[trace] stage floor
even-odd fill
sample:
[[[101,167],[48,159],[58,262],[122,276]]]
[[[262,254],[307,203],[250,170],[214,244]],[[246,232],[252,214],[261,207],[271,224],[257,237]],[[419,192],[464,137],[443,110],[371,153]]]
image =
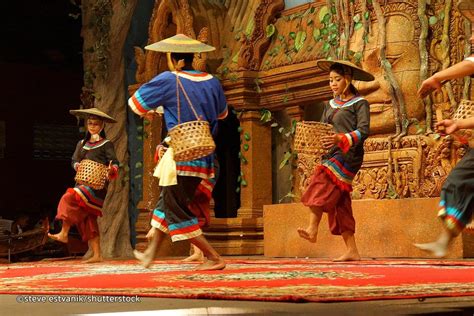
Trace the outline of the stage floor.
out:
[[[192,271],[194,264],[183,264],[178,260],[159,260],[149,269],[144,269],[132,260],[109,260],[102,263],[86,265],[77,260],[51,261],[0,265],[0,281],[2,314],[24,315],[58,315],[137,311],[149,312],[155,315],[204,315],[243,314],[262,315],[287,314],[354,315],[402,315],[411,314],[474,315],[474,260],[420,260],[406,259],[378,260],[368,259],[360,262],[334,263],[328,260],[249,257],[227,257],[228,265],[224,271],[199,272]],[[128,302],[116,299],[126,295]]]
[[[2,309],[2,315],[32,315],[45,316],[68,315],[93,315],[97,314],[104,315],[171,315],[175,316],[188,315],[313,315],[336,316],[420,315],[457,316],[474,315],[474,297],[438,298],[431,298],[421,301],[414,299],[365,301],[337,303],[291,303],[269,302],[240,301],[203,300],[152,298],[143,298],[141,302],[136,304],[111,303],[107,304],[103,303],[88,304],[76,303],[41,304],[36,303],[22,304],[16,301],[17,295],[0,295],[0,305]]]

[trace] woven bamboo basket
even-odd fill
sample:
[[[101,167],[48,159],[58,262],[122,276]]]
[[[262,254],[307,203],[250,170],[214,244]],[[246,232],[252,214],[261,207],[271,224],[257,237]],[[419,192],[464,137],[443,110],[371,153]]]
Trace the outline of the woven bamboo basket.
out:
[[[107,178],[107,167],[103,164],[87,159],[81,161],[77,171],[75,179],[76,183],[85,185],[97,190],[104,189]]]
[[[169,130],[168,134],[171,138],[170,145],[174,151],[174,161],[189,161],[201,158],[207,156],[215,151],[215,143],[211,134],[209,124],[207,121],[197,120],[199,121],[191,121],[177,125]]]
[[[321,136],[328,136],[334,133],[332,125],[324,123],[313,121],[301,121],[296,124],[295,139],[294,144],[294,148],[298,153],[322,156],[328,152],[328,150],[324,149],[321,140]]]
[[[458,106],[452,118],[455,120],[457,120],[469,118],[474,116],[474,101],[467,100],[463,99]]]

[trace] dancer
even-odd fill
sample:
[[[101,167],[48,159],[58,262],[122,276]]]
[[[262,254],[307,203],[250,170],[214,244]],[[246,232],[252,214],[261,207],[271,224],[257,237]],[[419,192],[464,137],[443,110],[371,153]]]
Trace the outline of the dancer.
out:
[[[455,167],[448,176],[441,190],[438,216],[444,225],[441,233],[436,241],[430,243],[414,244],[418,248],[425,250],[440,258],[446,256],[449,245],[462,231],[472,220],[474,209],[474,149],[469,148],[464,157],[457,163]],[[474,74],[474,55],[471,56],[456,64],[435,74],[423,82],[418,90],[419,96],[424,97],[435,90],[440,91],[443,84],[449,80]],[[465,129],[474,128],[474,117],[460,120],[452,120],[448,119],[440,121],[436,125],[437,128],[443,127],[446,134],[452,134],[461,129]],[[474,23],[474,4],[469,1],[461,1],[458,7],[462,13]],[[474,32],[470,39],[471,44],[474,44]]]
[[[227,113],[227,106],[224,94],[219,81],[209,74],[194,70],[192,64],[194,53],[210,52],[216,48],[204,44],[181,34],[172,37],[146,47],[152,50],[168,53],[170,71],[163,72],[141,87],[129,100],[129,106],[137,114],[143,116],[159,106],[163,106],[165,123],[168,130],[177,125],[179,114],[183,122],[195,120],[194,113],[190,110],[192,105],[198,117],[209,122],[213,136],[217,131],[217,121],[226,117]],[[193,212],[192,205],[196,199],[196,193],[203,180],[210,181],[215,178],[214,165],[214,154],[192,161],[182,162],[176,162],[177,184],[171,185],[174,181],[160,188],[163,196],[154,212],[155,227],[165,233],[169,233],[172,241],[188,240],[203,252],[206,261],[198,266],[195,270],[216,270],[225,268],[225,261],[208,242],[201,232],[198,218]],[[141,261],[144,266],[148,266],[153,258],[159,241],[156,233],[150,233],[151,242],[149,248],[143,254],[135,252],[135,256]],[[179,99],[186,100],[181,108],[179,113],[177,104]],[[177,89],[180,82],[182,86],[182,92]]]
[[[107,192],[107,182],[102,188],[98,188],[94,185],[82,182],[76,184],[74,188],[69,188],[62,197],[58,205],[56,220],[57,219],[62,221],[62,228],[60,232],[56,234],[48,234],[49,237],[57,241],[64,243],[68,243],[68,234],[71,226],[76,226],[83,240],[89,242],[89,249],[92,250],[92,256],[84,262],[88,263],[101,262],[102,258],[100,250],[100,234],[97,219],[98,216],[103,216],[101,211]],[[115,179],[118,175],[119,162],[118,162],[112,142],[107,139],[104,130],[105,122],[114,123],[117,121],[105,113],[95,108],[80,110],[71,110],[70,113],[80,118],[86,119],[87,127],[87,132],[85,138],[78,142],[77,146],[72,158],[72,166],[76,172],[80,169],[82,164],[87,160],[102,164],[106,170],[106,176],[108,181]],[[93,178],[96,175],[90,174]]]
[[[363,144],[369,133],[370,118],[368,102],[360,96],[357,90],[352,83],[352,80],[367,81],[375,80],[373,76],[348,61],[337,61],[321,60],[316,63],[321,68],[329,72],[329,84],[335,96],[325,106],[321,122],[332,124],[336,133],[330,136],[322,137],[322,144],[330,152],[323,157],[322,164],[315,169],[308,186],[301,199],[304,205],[311,208],[309,224],[306,229],[298,228],[297,233],[303,238],[313,243],[317,240],[318,229],[323,212],[327,212],[330,229],[333,235],[342,235],[347,248],[345,253],[333,261],[342,261],[361,260],[354,237],[355,231],[355,221],[353,216],[350,193],[352,189],[352,180],[362,165],[364,153]]]
[[[216,159],[215,162],[215,173],[216,177],[211,179],[202,179],[195,193],[194,199],[188,206],[191,211],[198,219],[199,226],[202,228],[208,226],[210,221],[210,202],[212,197],[212,193],[216,180],[218,177],[218,164]],[[158,210],[157,213],[152,215],[151,223],[151,227],[146,236],[150,244],[146,251],[143,254],[134,249],[134,256],[140,260],[141,264],[146,268],[150,266],[155,256],[157,250],[161,244],[164,236],[159,231],[160,222],[158,218],[159,216]],[[200,262],[204,261],[204,254],[199,248],[192,244],[191,243],[190,255],[182,260],[182,262]],[[154,159],[155,163],[158,164],[167,148],[161,144],[157,146]],[[163,196],[161,193],[160,195],[157,210],[163,209]],[[151,242],[156,238],[158,242]]]

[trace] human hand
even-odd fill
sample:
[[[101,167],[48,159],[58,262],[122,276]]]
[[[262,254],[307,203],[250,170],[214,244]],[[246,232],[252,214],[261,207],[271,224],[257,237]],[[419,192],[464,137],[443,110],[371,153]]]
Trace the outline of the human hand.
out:
[[[451,134],[459,129],[459,127],[456,121],[450,119],[446,119],[437,123],[435,126],[438,131],[442,129],[442,126],[447,134]]]
[[[325,136],[321,137],[321,142],[323,146],[323,148],[328,150],[329,149],[336,145],[340,142],[340,136],[337,134],[333,134],[329,136]]]
[[[152,110],[150,111],[148,111],[143,117],[149,121],[150,121],[150,122],[154,120],[154,118],[159,114],[155,112],[157,111]]]
[[[442,83],[433,76],[423,81],[418,91],[418,95],[423,98],[435,90],[440,91],[442,86]]]

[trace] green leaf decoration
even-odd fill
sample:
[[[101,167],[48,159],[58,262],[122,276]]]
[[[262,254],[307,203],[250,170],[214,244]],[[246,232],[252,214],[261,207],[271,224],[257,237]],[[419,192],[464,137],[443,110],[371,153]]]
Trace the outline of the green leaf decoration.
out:
[[[279,124],[275,122],[271,124],[272,129],[273,127],[277,127]]]
[[[237,187],[236,189],[236,193],[240,193],[240,189],[241,191],[240,187]]]
[[[264,109],[263,108],[260,112],[261,115],[260,120],[261,122],[266,123],[272,120],[272,115],[271,111]]]
[[[439,16],[439,19],[442,20],[445,18],[445,14],[444,11],[442,11]]]
[[[233,56],[232,61],[233,63],[237,63],[238,61],[239,56],[239,52],[237,53]]]
[[[267,38],[270,38],[275,32],[275,28],[274,24],[269,24],[268,26],[267,24],[266,30],[266,34]]]
[[[288,103],[289,99],[288,95],[286,95],[282,98],[284,99],[282,100],[284,104]]]
[[[243,164],[247,164],[248,162],[248,160],[244,157],[241,158],[241,163]]]
[[[237,179],[237,183],[238,181],[240,184],[242,177],[239,175]]]
[[[248,23],[246,28],[245,33],[248,36],[250,36],[253,32],[255,24],[254,25],[254,20],[255,19],[251,18]]]
[[[439,133],[435,133],[434,135],[433,133],[433,139],[436,140],[440,139],[441,135]]]
[[[244,135],[244,137],[246,141],[250,141],[251,138],[249,133],[247,132],[245,132]]]
[[[314,28],[316,29],[313,29],[313,38],[317,41],[319,40],[320,34],[320,30],[318,28]]]
[[[142,178],[142,175],[140,174],[138,174],[133,177],[136,179]]]
[[[326,43],[323,44],[323,50],[324,52],[328,52],[330,48],[330,44],[326,42]]]
[[[323,23],[328,24],[331,18],[331,14],[329,13],[328,13],[324,16],[323,21]]]
[[[370,14],[368,11],[364,13],[364,17],[367,21],[369,19],[370,15]]]
[[[281,126],[278,130],[279,133],[282,133],[284,130],[283,126],[282,128]]]
[[[356,23],[360,22],[361,18],[360,14],[356,14],[353,18],[353,21]]]
[[[143,126],[144,125],[146,126],[150,124],[150,121],[145,119],[143,122]]]
[[[296,51],[298,51],[303,47],[306,37],[307,36],[305,31],[299,31],[296,36],[295,43],[295,45],[294,46]]]
[[[286,152],[281,162],[280,163],[279,167],[280,171],[285,165],[287,165],[292,156],[292,153],[290,152]]]
[[[137,126],[137,128],[136,128],[138,132],[142,132],[143,130],[143,126]]]
[[[244,179],[242,179],[241,184],[243,187],[246,187],[248,184],[246,180]]]
[[[431,16],[429,19],[429,23],[430,25],[434,25],[438,22],[438,18],[435,16]]]
[[[322,28],[320,31],[321,35],[328,35],[329,34],[329,30],[326,28]]]
[[[249,149],[249,145],[248,144],[244,144],[243,147],[245,151],[248,151]]]
[[[239,151],[238,156],[239,160],[240,159],[243,157],[242,152]]]
[[[354,59],[357,64],[359,64],[361,61],[363,56],[362,52],[358,52],[354,54]]]
[[[362,28],[363,26],[364,25],[360,22],[357,22],[355,25],[354,30],[356,31]]]
[[[238,132],[241,133],[243,129],[240,125],[237,129]]]
[[[324,21],[325,16],[329,14],[329,11],[327,6],[323,6],[319,11],[319,21],[322,22]]]
[[[296,33],[294,32],[290,32],[289,34],[290,38],[295,39],[296,37]]]
[[[312,19],[308,19],[306,23],[308,25],[306,26],[311,26],[313,24],[313,20]]]
[[[142,167],[144,165],[140,162],[136,162],[135,164],[135,168],[137,168],[137,169]]]

